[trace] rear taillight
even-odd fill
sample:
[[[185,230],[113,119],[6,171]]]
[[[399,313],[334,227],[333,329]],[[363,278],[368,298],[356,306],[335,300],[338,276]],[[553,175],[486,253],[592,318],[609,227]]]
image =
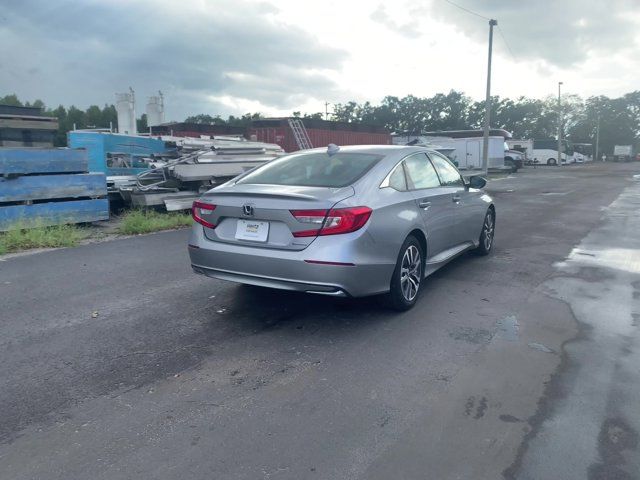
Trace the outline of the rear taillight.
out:
[[[199,201],[194,201],[192,207],[192,216],[195,221],[200,224],[206,227],[211,228],[215,228],[215,224],[210,221],[205,219],[215,210],[216,206],[211,204],[206,203]]]
[[[291,213],[301,223],[313,225],[313,229],[292,232],[294,237],[302,237],[332,235],[354,232],[363,227],[370,217],[372,210],[368,207],[360,206],[362,207],[342,208],[328,210],[292,210]]]

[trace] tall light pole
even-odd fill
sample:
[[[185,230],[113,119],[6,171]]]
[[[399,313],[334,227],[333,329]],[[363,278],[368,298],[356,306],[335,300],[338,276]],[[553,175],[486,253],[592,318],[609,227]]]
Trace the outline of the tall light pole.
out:
[[[561,167],[561,158],[562,136],[562,121],[561,98],[561,86],[564,83],[560,81],[558,84],[558,143],[557,165]]]
[[[325,101],[325,121],[328,121],[328,115],[329,115],[328,111],[328,107],[330,104],[329,102]]]
[[[596,161],[600,158],[598,156],[599,144],[599,140],[600,120],[600,116],[598,113],[597,117],[596,134],[596,139],[595,152],[593,160]]]
[[[488,174],[488,162],[489,140],[490,119],[491,105],[491,74],[492,54],[493,32],[493,27],[497,25],[497,20],[493,19],[489,19],[489,34],[488,57],[487,82],[486,92],[484,125],[483,140],[483,170],[485,174]]]

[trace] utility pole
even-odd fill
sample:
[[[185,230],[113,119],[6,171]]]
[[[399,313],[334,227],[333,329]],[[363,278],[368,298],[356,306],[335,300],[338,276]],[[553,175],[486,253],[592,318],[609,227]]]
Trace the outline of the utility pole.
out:
[[[493,27],[497,25],[497,20],[491,19],[489,22],[489,35],[488,58],[487,81],[485,107],[484,129],[483,138],[483,168],[484,174],[488,174],[488,162],[489,140],[490,119],[491,105],[491,74],[492,54],[493,32]]]
[[[557,166],[561,166],[561,161],[562,139],[562,121],[561,98],[561,86],[564,83],[560,81],[558,84],[558,143]]]
[[[326,101],[325,102],[325,121],[329,120],[328,119],[328,105],[330,105],[330,103]]]
[[[600,120],[600,116],[598,113],[597,118],[596,135],[596,139],[595,152],[593,160],[595,161],[599,160],[598,154],[599,146],[599,138]]]

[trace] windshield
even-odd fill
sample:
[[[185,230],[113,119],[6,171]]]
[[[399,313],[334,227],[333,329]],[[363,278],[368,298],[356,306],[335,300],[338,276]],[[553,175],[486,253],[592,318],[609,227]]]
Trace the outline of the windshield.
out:
[[[253,171],[239,180],[237,184],[263,184],[338,188],[350,185],[360,178],[384,156],[375,154],[346,152],[330,155],[325,152],[310,152],[291,155],[275,160]]]

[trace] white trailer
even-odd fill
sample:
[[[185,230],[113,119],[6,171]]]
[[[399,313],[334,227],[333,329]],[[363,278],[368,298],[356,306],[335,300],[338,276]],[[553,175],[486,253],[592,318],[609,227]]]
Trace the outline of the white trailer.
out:
[[[460,170],[478,170],[482,169],[482,161],[483,137],[474,137],[456,138],[445,136],[403,135],[392,135],[392,144],[406,145],[410,143],[428,146],[436,145],[442,148],[452,150],[447,155],[451,160],[455,162]],[[505,144],[503,136],[489,136],[488,168],[494,170],[511,170],[511,167],[505,166]]]
[[[628,161],[632,160],[633,152],[633,145],[615,145],[613,153],[614,161]]]

